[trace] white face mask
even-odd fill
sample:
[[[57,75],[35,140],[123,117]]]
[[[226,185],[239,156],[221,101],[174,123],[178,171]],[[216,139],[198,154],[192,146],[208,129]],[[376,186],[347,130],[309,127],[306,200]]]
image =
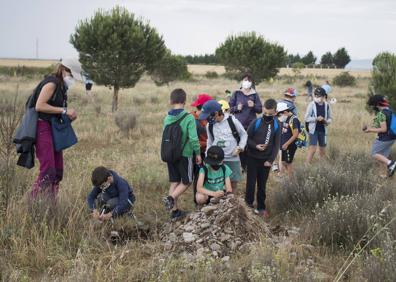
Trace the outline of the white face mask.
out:
[[[321,103],[322,102],[322,98],[318,97],[314,97],[314,101],[317,103]]]
[[[74,78],[68,75],[64,77],[63,80],[66,87],[69,88],[74,84],[75,80]]]
[[[278,119],[279,121],[283,123],[286,122],[286,121],[288,117],[289,116],[283,115],[281,115]]]
[[[241,85],[243,89],[250,89],[252,85],[252,82],[247,80],[243,80]]]

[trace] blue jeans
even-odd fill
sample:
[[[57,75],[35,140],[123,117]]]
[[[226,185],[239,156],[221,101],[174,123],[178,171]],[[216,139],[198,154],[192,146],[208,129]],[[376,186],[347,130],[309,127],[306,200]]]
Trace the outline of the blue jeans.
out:
[[[326,134],[325,132],[317,131],[316,130],[314,134],[309,134],[309,145],[312,146],[316,146],[319,144],[320,147],[326,147],[327,143],[327,139]]]

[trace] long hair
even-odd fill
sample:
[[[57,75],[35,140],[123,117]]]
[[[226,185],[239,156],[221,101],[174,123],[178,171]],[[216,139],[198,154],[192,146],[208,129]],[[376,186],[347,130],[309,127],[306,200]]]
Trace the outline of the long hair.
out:
[[[58,63],[55,67],[54,72],[51,74],[56,77],[60,80],[60,81],[63,87],[64,82],[63,79],[63,71],[66,70],[64,71],[69,71],[70,73],[70,69],[69,69],[60,63]]]

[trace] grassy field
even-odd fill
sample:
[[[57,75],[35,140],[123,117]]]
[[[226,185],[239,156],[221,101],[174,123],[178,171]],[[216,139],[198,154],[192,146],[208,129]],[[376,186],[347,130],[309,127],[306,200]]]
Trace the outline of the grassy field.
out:
[[[295,163],[298,174],[296,185],[281,184],[271,175],[268,187],[267,201],[271,215],[270,226],[295,227],[299,232],[293,237],[285,237],[275,246],[270,239],[263,235],[258,244],[248,252],[234,255],[227,264],[208,258],[192,263],[174,254],[166,252],[158,237],[161,225],[169,219],[160,200],[168,191],[166,166],[161,162],[159,154],[162,121],[169,107],[168,98],[171,90],[179,86],[187,91],[189,105],[197,93],[206,92],[218,98],[225,98],[224,91],[236,89],[238,83],[223,78],[209,79],[199,75],[209,70],[220,71],[219,67],[193,66],[194,80],[172,83],[168,86],[157,87],[147,78],[142,79],[135,88],[122,90],[119,99],[119,111],[137,118],[135,129],[128,133],[121,132],[115,124],[115,115],[111,113],[111,90],[95,85],[93,89],[94,102],[84,94],[83,85],[76,85],[69,93],[69,107],[74,107],[79,114],[74,126],[79,139],[78,144],[65,152],[65,174],[61,186],[58,204],[52,208],[44,203],[29,204],[25,199],[38,170],[37,166],[30,171],[15,167],[14,179],[8,182],[15,190],[7,208],[0,216],[0,278],[5,281],[115,281],[332,281],[352,252],[355,259],[340,278],[345,281],[394,281],[396,224],[391,224],[383,228],[396,214],[394,181],[379,178],[369,156],[370,146],[375,137],[362,133],[361,127],[373,118],[364,110],[369,80],[367,73],[359,75],[357,87],[333,88],[332,95],[339,101],[333,105],[334,121],[329,130],[329,158],[325,161],[316,160],[312,167],[306,168],[303,164],[306,152],[299,149]],[[107,166],[117,171],[132,184],[137,198],[134,214],[150,228],[150,233],[143,238],[132,232],[131,240],[120,245],[113,245],[105,240],[112,226],[94,224],[89,218],[85,198],[91,188],[90,173],[98,165]],[[291,83],[282,75],[271,83],[260,84],[257,88],[262,100],[281,97],[282,90],[293,85],[300,94],[306,92],[302,86],[309,76],[315,84],[320,84],[334,75],[333,71],[316,71]],[[19,87],[19,108],[40,79],[0,77],[0,97],[3,118]],[[194,210],[190,189],[182,199],[182,207],[187,210]],[[301,95],[297,100],[301,118],[307,105],[306,97]],[[243,184],[237,193],[243,196]],[[370,245],[363,247],[372,238]],[[100,112],[95,105],[100,105]]]

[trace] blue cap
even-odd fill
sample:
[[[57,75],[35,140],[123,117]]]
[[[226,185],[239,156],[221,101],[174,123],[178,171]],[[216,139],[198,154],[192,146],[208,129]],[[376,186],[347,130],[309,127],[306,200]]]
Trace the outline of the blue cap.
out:
[[[221,104],[219,103],[215,100],[210,100],[205,103],[202,108],[202,111],[199,117],[199,120],[203,120],[207,119],[210,115],[214,113],[222,110]]]

